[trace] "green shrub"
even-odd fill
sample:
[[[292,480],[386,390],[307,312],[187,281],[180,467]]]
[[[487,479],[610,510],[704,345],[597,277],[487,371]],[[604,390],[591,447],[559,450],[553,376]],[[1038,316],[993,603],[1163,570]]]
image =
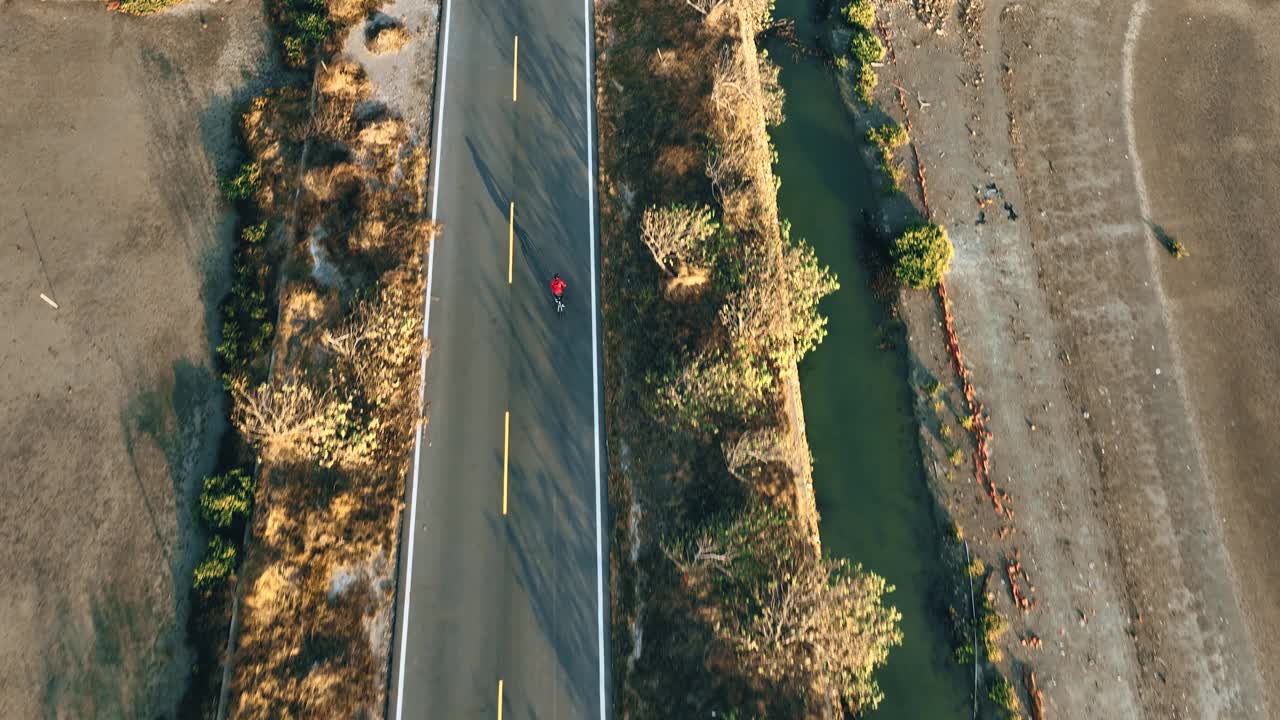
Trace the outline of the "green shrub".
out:
[[[246,162],[232,178],[224,180],[220,183],[223,195],[229,202],[237,202],[251,200],[256,194],[261,184],[261,168],[256,162]]]
[[[949,605],[947,609],[950,623],[952,651],[954,660],[958,664],[966,666],[972,665],[975,660],[975,645],[972,625],[967,605],[963,610],[959,610],[953,605]]]
[[[867,64],[862,64],[857,67],[855,78],[855,87],[859,100],[865,105],[871,105],[874,99],[873,96],[874,91],[878,84],[878,77],[873,68]]]
[[[967,572],[970,578],[977,580],[981,579],[986,573],[985,563],[979,558],[974,558],[969,564],[967,568]]]
[[[1000,639],[1009,629],[1008,621],[996,611],[991,603],[990,595],[984,595],[982,603],[979,609],[979,617],[981,636],[985,653],[988,660],[993,663],[1001,662],[1003,656],[999,643]]]
[[[306,64],[307,56],[307,51],[304,45],[303,40],[299,37],[290,35],[283,38],[283,46],[286,63],[291,67],[301,67]]]
[[[876,15],[875,9],[870,0],[851,0],[841,11],[843,19],[850,25],[856,28],[869,29],[874,25]]]
[[[974,660],[974,648],[971,642],[963,641],[953,646],[953,657],[956,663],[962,666],[969,666],[973,664]]]
[[[193,574],[193,585],[198,590],[212,588],[225,582],[234,572],[237,559],[237,549],[234,545],[218,535],[214,535],[211,539],[204,559],[196,567]]]
[[[988,697],[996,706],[1002,710],[1005,718],[1016,718],[1020,716],[1020,703],[1016,691],[1010,682],[1004,676],[998,675],[992,681],[989,688]]]
[[[333,30],[333,23],[321,13],[306,13],[299,16],[295,22],[300,38],[309,50],[314,48],[323,42]]]
[[[879,166],[882,173],[888,178],[891,190],[897,192],[901,192],[903,183],[906,179],[906,172],[895,162],[890,154],[888,150],[882,150],[880,162]]]
[[[335,28],[334,24],[324,13],[323,3],[301,2],[293,4],[299,13],[294,19],[290,30],[286,32],[283,42],[284,53],[287,64],[295,68],[303,67],[307,64],[310,54],[318,47],[326,41]]]
[[[245,226],[242,230],[241,235],[242,242],[251,245],[260,245],[265,239],[267,234],[268,222],[264,220],[258,224]]]
[[[894,272],[900,282],[912,288],[921,289],[936,286],[948,270],[954,251],[945,229],[935,224],[917,224],[910,227],[894,241],[891,253],[894,263]]]
[[[882,149],[892,150],[905,145],[909,140],[908,134],[903,126],[895,122],[891,121],[877,128],[872,128],[867,131],[867,141],[872,144]]]
[[[841,55],[835,58],[834,63],[837,69],[842,72],[847,70],[849,65],[849,60],[847,56]]]
[[[855,30],[850,39],[850,53],[854,60],[863,65],[867,65],[879,61],[884,57],[885,51],[884,45],[876,35],[866,30]]]
[[[951,464],[956,467],[960,467],[964,459],[963,452],[958,448],[953,448],[948,457]]]
[[[238,469],[234,469],[225,474],[210,476],[205,479],[199,501],[200,514],[208,526],[213,529],[227,529],[237,520],[247,517],[253,502],[256,484],[253,476]]]

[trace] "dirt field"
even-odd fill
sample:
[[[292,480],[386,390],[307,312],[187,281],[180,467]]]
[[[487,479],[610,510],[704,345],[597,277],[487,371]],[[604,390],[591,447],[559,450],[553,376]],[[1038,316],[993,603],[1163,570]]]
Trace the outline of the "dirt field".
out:
[[[1239,0],[1213,5],[1173,2],[1147,12],[1145,1],[931,2],[882,4],[898,60],[882,71],[880,103],[901,118],[893,82],[902,84],[935,218],[949,229],[958,253],[948,282],[961,346],[993,433],[991,478],[1009,496],[1014,518],[1001,518],[965,473],[939,483],[947,505],[989,567],[1019,552],[1032,581],[1021,586],[1037,603],[1026,614],[1013,609],[1003,571],[991,588],[1014,625],[1009,644],[1016,678],[1026,664],[1036,670],[1050,717],[1264,717],[1277,707],[1280,570],[1266,556],[1280,502],[1274,480],[1280,453],[1268,432],[1280,422],[1278,295],[1280,245],[1264,232],[1276,208],[1280,148],[1273,138],[1277,120],[1280,10]],[[953,376],[947,367],[936,301],[918,293],[905,303],[918,379]],[[1181,239],[1193,257],[1174,261],[1157,238]],[[941,8],[942,25],[925,26],[915,9]],[[981,208],[975,198],[994,182],[993,203]],[[1030,632],[1044,643],[1038,650],[1016,642]]]
[[[220,385],[212,369],[208,328],[226,283],[230,216],[216,194],[216,172],[230,167],[234,104],[263,73],[262,11],[257,3],[189,4],[168,16],[142,20],[107,14],[101,3],[0,3],[0,126],[6,139],[0,146],[0,295],[5,320],[0,326],[0,462],[8,478],[0,487],[0,617],[0,716],[8,718],[169,717],[186,680],[185,612],[193,555],[203,550],[189,517],[195,482],[211,467],[223,427]],[[39,299],[42,292],[60,304],[56,310]]]

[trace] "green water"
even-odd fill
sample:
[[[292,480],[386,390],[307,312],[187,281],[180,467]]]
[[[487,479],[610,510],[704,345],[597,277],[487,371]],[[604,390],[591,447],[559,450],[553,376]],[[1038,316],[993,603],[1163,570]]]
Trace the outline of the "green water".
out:
[[[772,133],[780,157],[776,170],[782,181],[779,197],[781,215],[792,222],[792,236],[806,238],[839,278],[842,289],[822,302],[821,310],[829,319],[829,333],[823,344],[801,363],[800,376],[825,552],[852,560],[885,577],[897,589],[888,599],[903,614],[904,644],[891,651],[888,664],[876,676],[886,698],[870,718],[915,720],[971,717],[972,678],[950,658],[950,644],[939,602],[930,599],[945,581],[931,500],[920,465],[902,340],[892,328],[884,306],[872,297],[861,211],[873,205],[879,191],[861,160],[860,142],[829,70],[815,58],[801,58],[773,42],[769,54],[782,66],[781,82],[786,92],[786,122]],[[815,35],[811,0],[780,0],[775,16],[795,20],[799,39],[810,43]],[[885,340],[895,341],[899,350],[880,350]]]

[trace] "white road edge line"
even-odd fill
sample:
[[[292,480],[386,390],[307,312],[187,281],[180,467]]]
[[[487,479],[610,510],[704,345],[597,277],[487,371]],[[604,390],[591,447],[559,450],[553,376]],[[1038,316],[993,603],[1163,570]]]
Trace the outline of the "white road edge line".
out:
[[[415,438],[411,501],[409,513],[409,540],[405,576],[405,599],[401,622],[401,638],[396,700],[396,720],[401,720],[403,709],[403,697],[412,579],[412,572],[416,525],[416,511],[420,474],[420,460],[424,426],[419,422]],[[440,58],[440,74],[439,101],[437,105],[436,134],[434,147],[435,163],[433,170],[431,219],[434,223],[437,218],[440,170],[443,154],[442,137],[447,81],[447,63],[452,0],[446,0],[443,42]],[[424,302],[424,323],[423,332],[424,346],[420,361],[419,418],[423,415],[425,399],[425,374],[428,349],[425,342],[429,339],[429,327],[435,246],[439,237],[438,233],[432,240],[429,250],[427,280]]]
[[[602,505],[600,414],[599,344],[597,324],[600,311],[597,295],[594,186],[594,134],[592,116],[594,87],[591,37],[593,30],[592,0],[584,0],[584,35],[587,141],[588,218],[590,245],[590,267],[592,306],[592,356],[594,439],[595,501],[597,576],[599,675],[600,719],[607,719],[606,696],[606,676],[604,594],[603,574]]]

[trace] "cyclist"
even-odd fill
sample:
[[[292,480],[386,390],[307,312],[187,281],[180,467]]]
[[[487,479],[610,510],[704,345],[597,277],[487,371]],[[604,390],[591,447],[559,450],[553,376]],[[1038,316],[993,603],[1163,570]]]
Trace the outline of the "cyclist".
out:
[[[563,299],[563,294],[568,284],[562,279],[558,273],[550,280],[550,288],[554,298],[559,301]]]

